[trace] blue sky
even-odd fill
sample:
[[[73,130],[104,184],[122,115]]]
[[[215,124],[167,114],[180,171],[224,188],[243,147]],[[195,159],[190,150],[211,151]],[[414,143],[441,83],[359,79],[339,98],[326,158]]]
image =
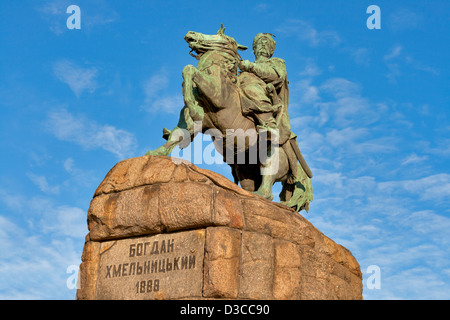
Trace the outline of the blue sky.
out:
[[[350,249],[362,267],[365,299],[450,299],[450,173],[448,164],[450,156],[449,35],[449,1],[324,1],[160,1],[0,1],[0,147],[2,154],[0,170],[0,299],[73,299],[76,291],[69,286],[74,266],[78,267],[87,229],[86,222],[87,210],[94,191],[111,167],[120,160],[142,155],[162,144],[161,128],[175,126],[182,105],[181,72],[185,65],[195,63],[183,38],[188,30],[214,34],[223,22],[227,33],[240,43],[251,47],[253,37],[261,31],[276,34],[275,56],[285,59],[290,83],[290,115],[293,131],[298,134],[300,147],[313,173],[314,200],[308,213],[301,213],[326,235]],[[68,30],[66,8],[73,3],[81,8],[81,30]],[[373,3],[381,8],[381,30],[368,30],[366,8]],[[372,289],[367,284],[372,274],[368,266],[379,266],[380,289]],[[231,178],[227,165],[197,163],[200,167],[213,170]],[[244,59],[254,60],[251,50],[241,53]]]

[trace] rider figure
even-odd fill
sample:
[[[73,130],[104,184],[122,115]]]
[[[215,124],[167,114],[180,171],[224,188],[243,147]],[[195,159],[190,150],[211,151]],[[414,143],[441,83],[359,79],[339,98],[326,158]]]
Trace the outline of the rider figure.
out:
[[[243,114],[253,116],[257,121],[257,130],[259,134],[264,131],[268,131],[272,136],[275,135],[279,144],[287,154],[291,170],[291,176],[288,182],[293,183],[297,176],[297,158],[289,143],[285,143],[290,139],[295,139],[296,136],[290,131],[290,127],[287,110],[288,104],[288,100],[287,75],[285,63],[283,59],[272,57],[276,46],[276,42],[269,33],[258,33],[255,37],[253,43],[253,51],[256,58],[254,63],[247,60],[241,62],[240,67],[242,72],[239,76],[239,84],[242,91],[241,98],[242,110]]]
[[[270,34],[260,33],[254,38],[253,45],[253,49],[256,59],[254,63],[247,60],[241,62],[240,68],[242,72],[239,77],[240,87],[243,93],[241,98],[242,106],[242,110],[244,114],[254,116],[258,122],[258,132],[263,129],[273,131],[278,128],[274,117],[281,107],[280,101],[273,101],[273,97],[274,89],[280,89],[283,85],[286,78],[286,69],[284,61],[279,58],[271,58],[274,52],[276,44]]]

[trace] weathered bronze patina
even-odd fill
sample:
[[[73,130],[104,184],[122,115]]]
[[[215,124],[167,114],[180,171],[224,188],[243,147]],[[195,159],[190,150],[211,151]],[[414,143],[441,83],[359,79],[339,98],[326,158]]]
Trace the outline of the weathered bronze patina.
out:
[[[309,204],[313,199],[311,182],[312,174],[301,153],[297,141],[297,136],[291,131],[288,114],[289,94],[287,75],[284,59],[273,57],[276,43],[271,34],[265,33],[258,33],[253,42],[253,51],[256,58],[255,62],[245,61],[238,55],[238,50],[247,50],[246,46],[238,44],[235,39],[225,34],[222,26],[216,34],[210,35],[190,31],[184,36],[191,49],[191,53],[198,61],[197,67],[188,64],[183,70],[183,86],[184,106],[181,111],[178,124],[173,130],[163,129],[163,137],[168,141],[156,150],[147,152],[147,155],[169,155],[176,146],[186,148],[198,132],[211,135],[216,148],[224,157],[224,161],[230,165],[236,183],[246,190],[251,191],[267,199],[273,199],[272,189],[274,182],[281,182],[283,187],[280,196],[281,203],[294,208],[298,211],[309,208]]]

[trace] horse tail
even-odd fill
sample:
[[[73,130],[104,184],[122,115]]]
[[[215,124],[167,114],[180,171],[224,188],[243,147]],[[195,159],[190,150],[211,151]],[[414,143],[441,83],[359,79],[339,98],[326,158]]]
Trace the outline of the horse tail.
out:
[[[313,200],[313,193],[311,181],[309,177],[300,164],[297,163],[297,169],[299,174],[294,184],[290,184],[285,181],[282,182],[282,190],[279,195],[280,199],[280,203],[292,208],[298,212],[304,209],[308,213],[310,204]]]

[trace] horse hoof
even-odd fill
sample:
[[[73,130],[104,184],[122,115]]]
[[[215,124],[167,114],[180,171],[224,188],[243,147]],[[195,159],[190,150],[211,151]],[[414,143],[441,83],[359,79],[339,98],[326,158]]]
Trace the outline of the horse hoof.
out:
[[[260,196],[271,201],[272,201],[274,197],[272,193],[270,192],[269,192],[256,191],[252,193]]]
[[[172,131],[166,128],[163,128],[163,138],[168,141],[171,133],[172,133]]]
[[[155,150],[149,151],[144,155],[157,156],[167,156],[169,154],[167,149],[163,147],[161,147]]]

